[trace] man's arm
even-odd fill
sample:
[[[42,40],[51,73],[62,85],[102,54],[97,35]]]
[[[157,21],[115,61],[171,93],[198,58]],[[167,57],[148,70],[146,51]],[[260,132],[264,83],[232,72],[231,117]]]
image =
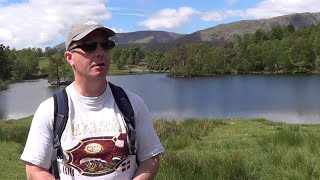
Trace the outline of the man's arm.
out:
[[[136,180],[150,180],[154,178],[158,170],[160,164],[160,160],[159,155],[154,156],[140,163],[136,172],[133,179]]]
[[[26,170],[27,180],[45,180],[43,179],[50,180],[55,180],[55,179],[49,172],[49,170],[39,167],[30,163],[27,163],[26,166]]]

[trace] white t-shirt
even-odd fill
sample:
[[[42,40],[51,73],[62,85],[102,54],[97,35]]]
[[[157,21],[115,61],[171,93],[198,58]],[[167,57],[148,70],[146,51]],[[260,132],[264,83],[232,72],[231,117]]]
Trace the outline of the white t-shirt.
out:
[[[137,168],[136,163],[136,156],[129,155],[128,149],[127,128],[123,117],[115,102],[109,84],[102,96],[96,97],[86,97],[79,94],[74,88],[73,83],[65,88],[68,95],[69,111],[69,118],[65,129],[61,138],[61,143],[64,153],[64,159],[58,159],[58,163],[61,179],[132,179]],[[50,169],[53,152],[53,130],[54,108],[52,97],[40,104],[33,118],[25,148],[21,156],[22,160],[46,169]],[[128,97],[132,105],[135,116],[136,146],[139,163],[165,151],[155,132],[151,121],[151,117],[145,104],[139,96],[133,93],[126,91]]]

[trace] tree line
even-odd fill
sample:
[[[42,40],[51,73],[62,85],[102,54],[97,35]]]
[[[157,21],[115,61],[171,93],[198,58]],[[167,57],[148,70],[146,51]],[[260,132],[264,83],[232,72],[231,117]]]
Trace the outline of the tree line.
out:
[[[135,64],[140,62],[144,62],[148,64],[148,68],[155,70],[169,71],[169,75],[174,76],[207,76],[221,74],[261,73],[305,73],[316,72],[320,70],[320,24],[309,27],[304,27],[297,29],[291,24],[283,27],[277,26],[268,31],[259,29],[253,34],[246,34],[242,36],[237,35],[230,41],[223,39],[219,40],[222,42],[217,46],[212,46],[206,43],[177,44],[173,46],[160,50],[150,50],[136,46],[125,48],[115,50],[112,59],[116,63],[118,68],[122,68],[125,64]]]
[[[38,71],[38,64],[37,60],[41,55],[42,57],[43,53],[42,49],[38,48],[30,48],[19,50],[14,49],[10,49],[9,46],[6,46],[0,43],[0,80],[4,80],[13,79],[15,80],[30,79],[33,77],[34,73]]]
[[[238,35],[234,36],[232,40],[221,39],[219,45],[215,46],[205,43],[200,43],[178,44],[162,48],[153,49],[137,45],[132,45],[125,48],[116,47],[111,52],[112,63],[114,63],[118,69],[122,69],[126,66],[143,64],[147,64],[149,69],[160,71],[168,71],[170,76],[208,76],[222,74],[255,73],[303,73],[316,72],[320,71],[320,24],[296,29],[291,23],[287,26],[277,26],[268,31],[259,29],[253,34]],[[13,49],[0,43],[0,81],[11,79],[15,80],[30,79],[39,76],[45,76],[51,81],[59,82],[66,79],[72,79],[72,71],[64,59],[63,53],[54,48],[47,47],[44,50],[40,48],[27,48],[20,50]],[[39,66],[41,59],[48,59],[48,65],[44,67]]]
[[[48,47],[44,49],[38,48],[25,48],[20,50],[12,49],[8,46],[0,44],[0,80],[1,82],[9,80],[11,81],[32,79],[39,78],[47,77],[49,81],[53,81],[60,82],[60,78],[72,78],[72,73],[71,69],[67,64],[63,56],[63,52],[58,51],[57,49]],[[41,66],[41,61],[44,60],[45,65]]]

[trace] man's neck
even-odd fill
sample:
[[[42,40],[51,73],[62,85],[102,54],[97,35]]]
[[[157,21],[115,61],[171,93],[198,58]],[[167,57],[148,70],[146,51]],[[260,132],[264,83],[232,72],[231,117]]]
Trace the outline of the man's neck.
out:
[[[74,88],[75,88],[77,92],[84,96],[89,97],[96,97],[102,95],[105,90],[107,86],[106,79],[80,79],[82,80],[75,78],[74,84]]]

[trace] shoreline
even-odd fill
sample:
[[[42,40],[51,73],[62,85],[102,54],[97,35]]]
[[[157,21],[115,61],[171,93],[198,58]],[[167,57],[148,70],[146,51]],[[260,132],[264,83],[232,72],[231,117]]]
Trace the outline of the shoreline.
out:
[[[320,126],[320,122],[315,123],[314,121],[313,123],[307,122],[297,122],[281,121],[277,121],[263,117],[250,118],[244,117],[219,118],[211,117],[184,117],[182,118],[154,118],[150,119],[154,122],[156,121],[165,122],[176,122],[178,123],[191,120],[198,121],[204,121],[202,120],[208,121],[206,120],[213,121],[227,121],[238,120],[257,121],[263,120],[261,121],[266,121],[271,123],[280,124],[284,124],[296,126]],[[0,119],[0,123],[3,122],[10,121],[14,122],[19,121],[25,119],[32,119],[34,115],[33,114],[31,115],[14,119]]]
[[[10,82],[7,81],[9,80],[3,81],[0,80],[0,91],[3,90],[9,89],[8,88],[9,84],[13,84]]]
[[[166,77],[175,78],[187,78],[185,79],[192,78],[198,78],[217,77],[233,75],[261,75],[280,76],[290,76],[309,75],[320,75],[320,72],[297,73],[275,73],[261,72],[243,73],[237,74],[239,73],[223,74],[213,74],[193,75],[173,75],[169,73],[171,72],[165,71],[159,71],[150,70],[146,71],[140,71],[120,72],[116,72],[110,73],[106,76],[113,76],[132,75],[155,74],[166,74]],[[30,80],[44,79],[47,78],[43,76],[39,76],[35,78],[30,78],[22,80],[7,80],[1,81],[0,79],[0,91],[2,90],[6,90],[10,84]],[[48,84],[51,84],[52,86],[56,86],[54,83],[52,84],[48,82]],[[63,81],[61,85],[67,85]]]
[[[276,75],[283,76],[288,76],[305,75],[320,75],[320,72],[319,72],[315,71],[317,72],[313,72],[297,73],[293,73],[275,72],[258,72],[240,73],[234,73],[216,74],[208,74],[190,75],[173,75],[168,72],[167,77],[178,78],[188,78],[207,77],[216,77],[230,75],[265,75],[278,76]]]

